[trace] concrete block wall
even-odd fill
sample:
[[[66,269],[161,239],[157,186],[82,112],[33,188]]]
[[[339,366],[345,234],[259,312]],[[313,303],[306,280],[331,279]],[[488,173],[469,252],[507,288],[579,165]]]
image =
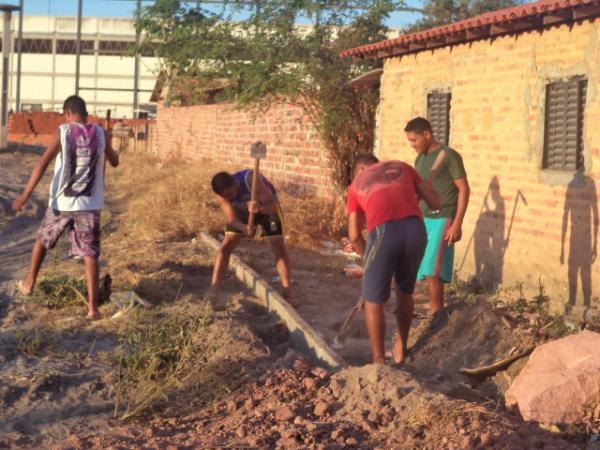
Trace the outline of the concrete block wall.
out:
[[[559,310],[567,304],[597,303],[600,292],[600,265],[596,260],[597,233],[594,228],[598,200],[596,182],[600,174],[600,128],[597,123],[600,112],[600,19],[564,26],[474,42],[387,59],[382,80],[380,114],[379,155],[384,158],[395,158],[413,162],[415,155],[405,138],[403,129],[407,121],[416,116],[426,116],[427,94],[433,90],[451,91],[450,145],[463,155],[472,191],[472,195],[463,230],[464,236],[457,248],[455,269],[462,276],[477,275],[493,287],[512,287],[522,285],[527,295],[536,294],[541,284]],[[589,79],[584,119],[584,142],[585,174],[543,170],[545,87],[548,82],[583,74]]]
[[[250,113],[237,110],[230,104],[216,104],[187,107],[159,107],[157,124],[153,130],[152,146],[156,153],[165,157],[181,157],[193,160],[208,160],[229,165],[232,164],[241,168],[253,167],[253,161],[250,157],[250,146],[254,141],[261,140],[267,143],[267,158],[261,162],[261,168],[267,177],[294,192],[315,194],[326,197],[333,195],[333,189],[327,153],[309,120],[298,107],[286,104],[277,105],[265,113],[255,117]]]

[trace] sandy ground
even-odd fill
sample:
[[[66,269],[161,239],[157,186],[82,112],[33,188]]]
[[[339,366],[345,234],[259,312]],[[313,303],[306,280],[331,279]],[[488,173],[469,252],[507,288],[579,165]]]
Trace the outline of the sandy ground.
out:
[[[13,281],[24,273],[46,198],[42,185],[26,211],[17,217],[7,211],[14,193],[21,190],[36,159],[31,154],[0,154],[0,342],[0,448],[180,448],[300,448],[529,449],[583,449],[582,436],[552,433],[532,424],[524,424],[515,413],[505,411],[500,393],[514,372],[483,383],[475,383],[457,374],[458,367],[486,364],[506,355],[512,348],[527,345],[531,335],[505,325],[496,311],[482,300],[456,298],[445,314],[432,321],[414,322],[413,357],[401,371],[387,366],[349,367],[330,377],[313,371],[308,363],[288,349],[286,330],[229,274],[215,306],[217,329],[223,344],[205,374],[221,381],[208,385],[202,377],[183,385],[173,396],[131,423],[112,419],[115,395],[107,379],[114,370],[111,358],[118,340],[115,322],[108,318],[117,310],[113,304],[100,307],[104,318],[92,324],[83,320],[84,305],[54,312],[14,297]],[[204,246],[187,240],[176,242],[136,235],[135,218],[128,210],[122,179],[109,178],[109,201],[103,217],[103,242],[102,273],[112,273],[116,289],[134,289],[166,314],[185,301],[199,301],[210,280],[212,255]],[[359,280],[347,278],[342,271],[346,258],[329,257],[301,249],[293,249],[294,278],[300,313],[330,342],[359,293]],[[269,248],[260,242],[244,244],[239,254],[268,279],[275,275]],[[363,364],[369,359],[366,335],[362,320],[341,354],[351,363]],[[83,273],[82,264],[66,258],[64,244],[50,256],[41,274],[56,270],[72,274]],[[391,339],[393,302],[388,305],[388,326]],[[36,354],[31,354],[31,337],[39,336]],[[418,311],[425,311],[423,292],[418,295]]]

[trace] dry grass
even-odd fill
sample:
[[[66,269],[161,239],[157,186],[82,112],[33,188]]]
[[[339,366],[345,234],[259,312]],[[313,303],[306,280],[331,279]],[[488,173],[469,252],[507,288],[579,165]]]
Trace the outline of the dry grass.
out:
[[[133,220],[130,224],[130,234],[140,239],[175,241],[188,240],[197,235],[203,229],[215,234],[221,232],[224,225],[224,220],[215,195],[211,190],[210,181],[213,174],[220,170],[237,170],[233,167],[204,162],[192,162],[175,159],[163,160],[148,155],[134,154],[126,154],[119,169],[110,175],[109,184],[114,201],[120,202],[126,195],[128,207],[126,212]],[[281,187],[278,191],[286,222],[286,234],[291,244],[307,248],[314,248],[320,239],[339,237],[345,225],[345,214],[343,198],[333,201],[326,201],[312,197],[296,197],[285,192]]]

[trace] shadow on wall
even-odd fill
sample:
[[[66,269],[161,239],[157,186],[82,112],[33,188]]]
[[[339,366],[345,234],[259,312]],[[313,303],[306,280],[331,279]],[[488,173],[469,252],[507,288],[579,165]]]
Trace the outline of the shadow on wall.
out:
[[[565,198],[562,226],[560,262],[562,266],[565,262],[565,241],[567,229],[570,221],[569,240],[569,247],[567,260],[568,266],[569,304],[574,307],[577,303],[578,279],[581,283],[583,306],[589,307],[591,302],[592,284],[591,266],[595,262],[597,254],[597,242],[599,221],[596,189],[594,179],[584,175],[583,171],[578,171],[568,186]]]
[[[494,176],[490,182],[482,204],[473,234],[467,246],[461,267],[463,266],[472,241],[474,246],[475,272],[475,277],[486,291],[493,292],[501,285],[503,278],[504,257],[510,241],[510,237],[519,202],[527,207],[527,200],[521,191],[517,190],[506,236],[504,234],[506,218],[505,202],[502,194],[498,177]]]

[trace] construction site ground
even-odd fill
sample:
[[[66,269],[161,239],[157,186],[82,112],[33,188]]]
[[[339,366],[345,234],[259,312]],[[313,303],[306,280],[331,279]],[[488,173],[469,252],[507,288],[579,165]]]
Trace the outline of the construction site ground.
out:
[[[16,295],[15,281],[25,275],[32,246],[47,200],[48,174],[23,213],[15,216],[9,205],[22,190],[38,157],[36,153],[10,152],[0,156],[0,448],[113,448],[117,449],[274,448],[573,449],[585,449],[586,429],[523,422],[517,411],[506,410],[502,394],[526,361],[526,357],[486,381],[475,381],[459,373],[459,368],[484,366],[565,331],[534,325],[535,320],[462,284],[452,285],[448,310],[436,318],[415,320],[411,341],[412,355],[401,369],[369,364],[370,350],[362,317],[340,353],[349,366],[331,374],[317,369],[289,346],[286,325],[266,311],[261,302],[228,273],[217,301],[209,305],[202,298],[210,283],[213,255],[196,237],[202,229],[218,237],[224,223],[209,185],[210,175],[220,167],[180,161],[162,161],[146,155],[125,154],[120,167],[107,173],[107,203],[102,218],[101,277],[108,273],[113,277],[113,291],[134,291],[154,307],[129,310],[112,319],[120,309],[112,303],[102,304],[100,321],[87,322],[82,304],[53,309]],[[293,285],[300,315],[330,344],[360,292],[360,280],[343,274],[348,257],[329,254],[322,241],[340,242],[344,208],[321,205],[318,200],[297,198],[282,192],[293,266]],[[179,366],[162,390],[149,367],[141,367],[128,379],[141,335],[171,342],[160,330],[179,329],[176,322],[191,319],[197,328],[191,354],[176,355]],[[84,264],[68,258],[65,238],[47,257],[40,279],[62,276],[81,278]],[[268,242],[244,242],[237,254],[277,287]],[[425,288],[419,285],[416,297],[419,316],[427,313]],[[392,299],[387,306],[388,346],[394,329]],[[165,326],[152,335],[157,324]],[[156,354],[173,350],[157,348]]]

